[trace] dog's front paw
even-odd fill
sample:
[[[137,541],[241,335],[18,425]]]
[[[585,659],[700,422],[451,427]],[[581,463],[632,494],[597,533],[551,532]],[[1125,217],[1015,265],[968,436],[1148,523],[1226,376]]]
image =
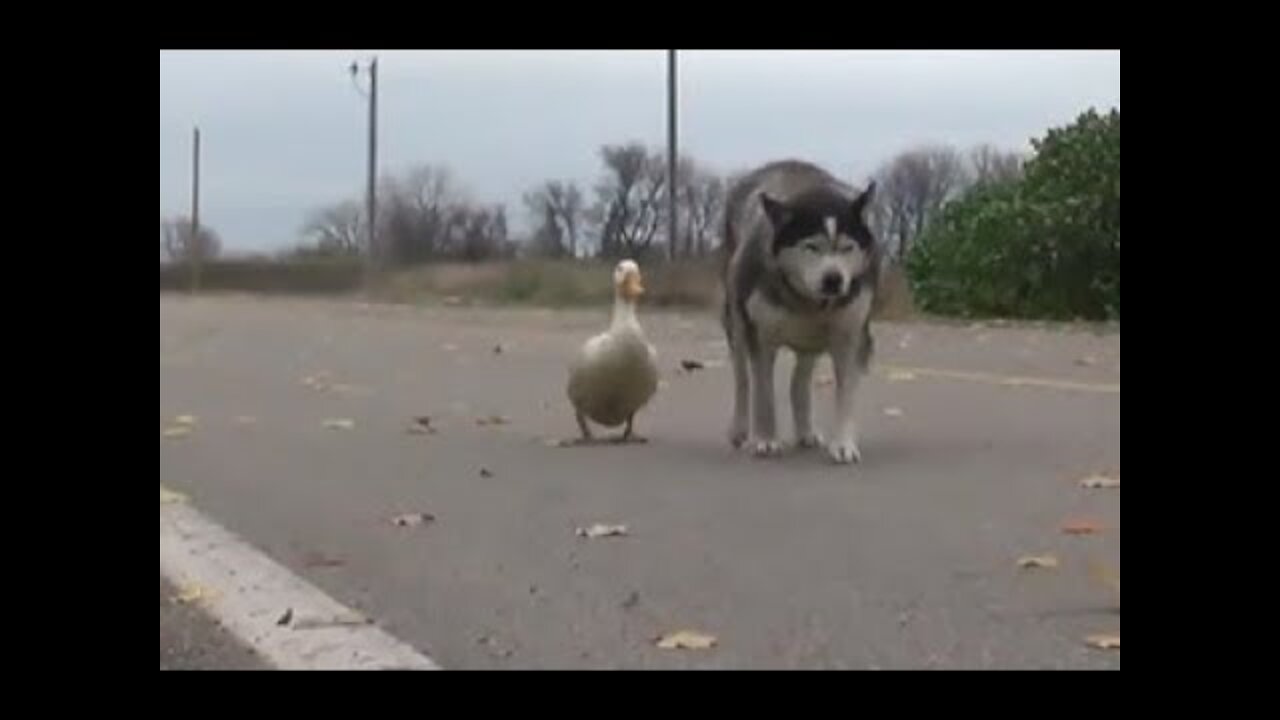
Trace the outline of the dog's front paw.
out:
[[[751,442],[751,452],[758,458],[766,458],[780,455],[782,451],[782,445],[776,440],[757,439]]]
[[[835,440],[828,445],[828,453],[834,462],[841,464],[846,464],[861,462],[861,453],[856,441],[852,439]]]
[[[824,441],[821,435],[811,432],[799,436],[796,441],[797,448],[814,448],[822,446]]]

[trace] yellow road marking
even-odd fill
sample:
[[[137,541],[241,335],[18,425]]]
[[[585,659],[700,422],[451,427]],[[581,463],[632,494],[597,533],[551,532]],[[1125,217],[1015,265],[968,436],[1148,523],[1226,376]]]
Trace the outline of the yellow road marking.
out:
[[[930,368],[898,366],[885,364],[880,367],[890,373],[896,373],[902,376],[932,377],[980,382],[1005,386],[1039,387],[1043,388],[1112,394],[1120,394],[1120,383],[1097,383],[1047,378],[1038,378]]]

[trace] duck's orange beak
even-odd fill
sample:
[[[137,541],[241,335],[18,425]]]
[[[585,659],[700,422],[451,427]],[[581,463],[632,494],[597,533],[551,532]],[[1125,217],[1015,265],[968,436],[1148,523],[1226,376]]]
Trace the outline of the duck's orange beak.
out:
[[[634,301],[638,299],[643,295],[645,291],[640,274],[632,272],[625,276],[621,286],[622,293],[624,298],[630,301]]]

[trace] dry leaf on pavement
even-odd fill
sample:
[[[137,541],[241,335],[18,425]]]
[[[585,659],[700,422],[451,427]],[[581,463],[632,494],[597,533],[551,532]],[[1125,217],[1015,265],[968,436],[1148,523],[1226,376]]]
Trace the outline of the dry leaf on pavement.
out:
[[[1096,474],[1082,479],[1079,483],[1081,487],[1089,489],[1112,489],[1120,487],[1120,478],[1100,474]]]
[[[391,523],[398,527],[414,527],[424,525],[435,521],[435,517],[429,513],[417,512],[398,515],[391,519]]]
[[[1022,569],[1031,569],[1035,568],[1054,569],[1059,566],[1059,561],[1054,555],[1040,555],[1038,556],[1024,556],[1018,560],[1018,567]]]
[[[1066,534],[1073,535],[1088,535],[1101,533],[1103,529],[1102,525],[1096,521],[1088,519],[1072,519],[1064,522],[1061,527],[1061,531]]]
[[[1094,634],[1086,637],[1086,644],[1096,649],[1111,650],[1120,650],[1120,638],[1119,634]]]
[[[169,504],[184,503],[188,500],[187,496],[181,493],[173,491],[161,486],[160,489],[160,504]]]
[[[610,525],[597,523],[585,528],[577,528],[575,534],[580,537],[595,538],[617,536],[625,536],[629,534],[627,525]]]
[[[711,635],[689,630],[683,630],[668,634],[660,638],[656,642],[657,647],[661,649],[677,649],[700,650],[710,649],[717,644],[717,638]]]

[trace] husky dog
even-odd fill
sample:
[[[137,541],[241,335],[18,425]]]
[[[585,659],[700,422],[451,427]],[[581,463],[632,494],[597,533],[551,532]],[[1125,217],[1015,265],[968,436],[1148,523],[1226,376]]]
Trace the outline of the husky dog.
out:
[[[814,448],[824,442],[813,429],[811,401],[812,375],[819,354],[830,353],[836,376],[836,427],[826,451],[837,464],[861,460],[854,414],[854,400],[860,378],[866,371],[874,347],[868,322],[881,268],[881,251],[864,218],[874,191],[874,182],[860,193],[813,164],[791,160],[770,163],[745,176],[730,191],[725,205],[723,282],[725,293],[722,321],[731,351],[735,384],[734,407],[728,440],[737,448],[750,438],[750,448],[757,457],[774,456],[782,450],[777,438],[774,387],[775,360],[779,347],[788,347],[797,355],[790,391],[797,446]]]

